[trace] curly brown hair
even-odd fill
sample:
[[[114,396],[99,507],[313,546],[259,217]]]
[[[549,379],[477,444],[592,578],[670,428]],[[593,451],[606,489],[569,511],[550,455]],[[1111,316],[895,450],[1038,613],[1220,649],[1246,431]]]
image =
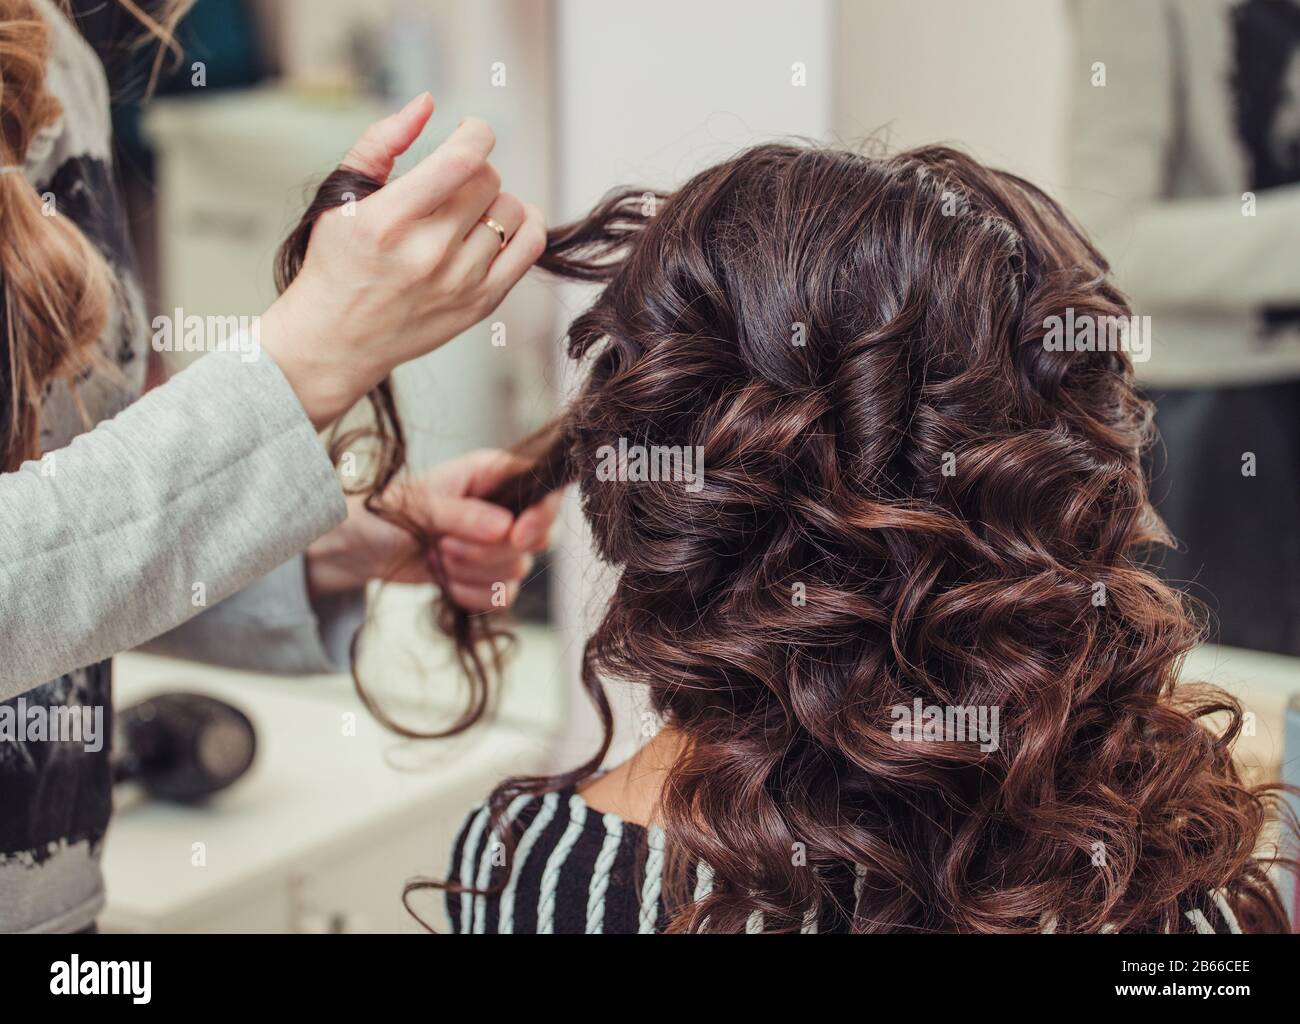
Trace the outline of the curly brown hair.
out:
[[[524,445],[537,464],[492,497],[516,511],[574,480],[601,559],[618,571],[613,599],[584,652],[583,680],[605,726],[602,749],[571,773],[506,780],[489,801],[495,824],[516,796],[575,785],[599,771],[613,731],[603,680],[636,682],[687,744],[663,786],[658,815],[667,839],[673,930],[741,931],[756,910],[769,930],[798,930],[809,914],[839,913],[854,931],[1175,930],[1180,900],[1199,890],[1223,893],[1246,930],[1286,930],[1286,918],[1259,850],[1280,787],[1246,785],[1231,755],[1244,718],[1235,698],[1209,686],[1176,683],[1182,660],[1203,633],[1185,598],[1144,567],[1147,549],[1170,540],[1149,502],[1141,455],[1153,439],[1152,406],[1138,392],[1124,347],[1045,344],[1052,316],[1106,324],[1131,313],[1099,253],[1041,189],[944,146],[879,158],[807,146],[761,145],[700,173],[669,197],[617,191],[579,223],[553,232],[542,267],[566,278],[604,283],[602,293],[568,330],[569,355],[589,364],[585,385],[558,422]],[[923,706],[997,709],[1001,733],[993,750],[958,739],[899,741],[896,709]],[[698,486],[598,474],[602,454],[620,443],[704,452],[706,468]],[[490,675],[479,648],[500,655],[501,627],[446,607],[442,616],[477,682],[475,702],[457,729],[480,715]],[[713,890],[699,902],[688,899],[688,865],[702,861],[713,869]],[[318,204],[377,186],[342,172],[324,186]],[[304,249],[311,216],[288,248]],[[845,904],[844,874],[858,880]]]

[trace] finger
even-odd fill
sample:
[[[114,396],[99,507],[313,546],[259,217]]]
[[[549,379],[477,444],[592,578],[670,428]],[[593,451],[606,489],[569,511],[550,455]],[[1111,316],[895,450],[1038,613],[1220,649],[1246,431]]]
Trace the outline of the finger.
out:
[[[485,544],[451,536],[444,536],[439,539],[438,550],[440,556],[453,559],[463,563],[477,563],[487,565],[502,571],[529,553],[517,548],[505,541],[494,544]]]
[[[387,181],[392,171],[395,160],[408,149],[423,130],[432,114],[435,106],[431,94],[426,92],[415,98],[400,111],[371,125],[343,160],[342,166],[367,176],[382,183]]]
[[[438,548],[441,555],[464,562],[476,561],[485,563],[504,562],[517,557],[522,553],[503,543],[486,544],[451,536],[443,536],[439,541]]]
[[[463,560],[453,556],[443,556],[442,563],[450,581],[473,585],[489,585],[494,582],[518,582],[526,578],[533,566],[533,558],[529,555],[512,554],[509,560],[503,564],[492,564],[469,560]]]
[[[547,239],[545,218],[537,207],[530,204],[525,207],[525,219],[505,249],[501,251],[491,263],[485,282],[493,309],[537,261],[545,250]]]
[[[499,449],[480,449],[440,464],[425,475],[426,484],[437,493],[453,493],[476,497],[484,497],[504,481],[528,468],[531,463],[522,456]]]
[[[507,510],[476,498],[451,498],[439,497],[432,500],[429,507],[431,521],[429,525],[434,533],[486,544],[498,544],[506,538],[515,519]]]
[[[493,261],[500,255],[524,222],[526,215],[526,207],[517,197],[509,193],[501,193],[490,207],[465,228],[466,234],[460,253],[456,257],[455,263],[464,267],[467,272],[472,272],[471,280],[481,280],[488,272]],[[496,231],[483,222],[484,217],[490,218],[504,229],[506,237],[505,246]]]
[[[557,517],[562,498],[561,494],[557,493],[547,497],[544,501],[526,510],[519,516],[511,530],[508,540],[511,547],[516,550],[536,553],[545,549],[549,543],[551,531]]]
[[[513,605],[520,589],[518,583],[505,583],[504,588],[505,603],[502,605],[494,601],[496,590],[495,585],[489,587],[451,583],[449,587],[452,600],[460,607],[468,611],[489,611]]]
[[[497,171],[489,164],[485,164],[429,218],[422,223],[422,230],[426,231],[432,244],[443,250],[459,249],[465,237],[499,198],[501,180]]]
[[[442,145],[408,172],[395,180],[371,198],[384,214],[399,219],[413,220],[431,215],[485,165],[495,143],[495,135],[485,123],[475,117],[464,121]]]

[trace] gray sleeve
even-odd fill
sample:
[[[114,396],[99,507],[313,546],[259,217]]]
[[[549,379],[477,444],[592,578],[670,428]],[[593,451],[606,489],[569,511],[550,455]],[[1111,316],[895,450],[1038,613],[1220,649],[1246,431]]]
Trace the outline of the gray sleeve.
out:
[[[1257,217],[1242,216],[1242,195],[1172,198],[1166,194],[1169,160],[1176,153],[1181,75],[1205,72],[1196,66],[1182,66],[1175,52],[1176,31],[1166,2],[1119,2],[1115,0],[1074,0],[1067,6],[1072,18],[1074,55],[1067,146],[1070,206],[1110,260],[1116,276],[1143,310],[1197,308],[1251,313],[1261,305],[1294,303],[1300,295],[1300,185],[1263,190],[1256,197]],[[1099,63],[1105,66],[1105,86],[1092,85],[1089,70]],[[1182,116],[1198,116],[1193,108]]]
[[[236,591],[290,558],[346,517],[346,505],[329,460],[289,384],[269,356],[245,363],[236,352],[209,355],[114,418],[46,457],[0,477],[0,700],[8,699],[61,674],[130,649],[173,628]]]
[[[304,558],[299,555],[225,600],[143,647],[152,653],[185,658],[223,667],[270,673],[300,675],[338,673],[349,669],[351,641],[365,619],[366,603],[364,590],[312,598],[308,590]]]

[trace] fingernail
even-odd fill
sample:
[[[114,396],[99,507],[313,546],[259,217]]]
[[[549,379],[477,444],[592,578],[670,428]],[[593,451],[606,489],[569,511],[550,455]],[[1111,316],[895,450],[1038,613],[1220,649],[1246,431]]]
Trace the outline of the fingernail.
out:
[[[428,91],[425,91],[415,97],[403,108],[402,113],[405,114],[410,112],[422,103],[426,97],[432,96]]]

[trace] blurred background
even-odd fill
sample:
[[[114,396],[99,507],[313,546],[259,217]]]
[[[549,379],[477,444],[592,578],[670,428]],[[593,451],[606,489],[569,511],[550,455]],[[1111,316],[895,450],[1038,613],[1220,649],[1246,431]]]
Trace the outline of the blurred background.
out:
[[[952,142],[1061,196],[1094,231],[1140,311],[1158,314],[1149,387],[1168,403],[1172,437],[1156,468],[1177,532],[1201,538],[1175,570],[1222,617],[1230,645],[1203,648],[1187,669],[1238,692],[1257,726],[1242,748],[1258,776],[1282,773],[1285,703],[1300,686],[1298,393],[1300,353],[1287,308],[1300,308],[1300,116],[1300,30],[1290,36],[1292,0],[1078,3],[1067,0],[551,0],[199,0],[180,33],[185,54],[143,106],[150,54],[124,45],[131,20],[100,0],[76,0],[111,74],[120,172],[129,190],[133,233],[154,313],[256,315],[273,297],[271,258],[313,189],[369,123],[427,88],[439,104],[432,127],[400,169],[429,151],[467,114],[488,119],[499,137],[494,160],[509,190],[543,207],[552,225],[581,214],[611,186],[630,183],[665,189],[752,142],[791,135],[883,152],[929,142]],[[417,931],[399,896],[408,877],[444,874],[450,841],[466,810],[506,774],[572,765],[592,751],[598,730],[577,685],[577,656],[606,591],[575,509],[570,507],[524,605],[520,644],[497,720],[456,741],[416,744],[388,734],[362,710],[347,678],[271,680],[138,654],[119,659],[117,699],[122,705],[167,688],[214,694],[246,710],[258,730],[259,758],[246,778],[203,808],[181,808],[123,793],[104,857],[110,895],[104,930]],[[572,381],[560,347],[566,321],[583,307],[583,290],[529,278],[490,321],[397,376],[415,469],[479,446],[508,446],[555,413]],[[376,597],[366,654],[387,706],[426,726],[450,716],[461,693],[445,648],[419,627],[429,594],[392,586]],[[620,758],[645,736],[644,708],[620,693]],[[1225,521],[1269,544],[1270,555],[1216,547]],[[1270,443],[1228,437],[1229,425],[1268,409]],[[425,920],[441,924],[439,900],[412,898]],[[1273,77],[1252,86],[1242,67],[1276,67]],[[1247,449],[1260,457],[1257,476],[1240,470]],[[206,852],[201,871],[189,854],[198,842]]]

